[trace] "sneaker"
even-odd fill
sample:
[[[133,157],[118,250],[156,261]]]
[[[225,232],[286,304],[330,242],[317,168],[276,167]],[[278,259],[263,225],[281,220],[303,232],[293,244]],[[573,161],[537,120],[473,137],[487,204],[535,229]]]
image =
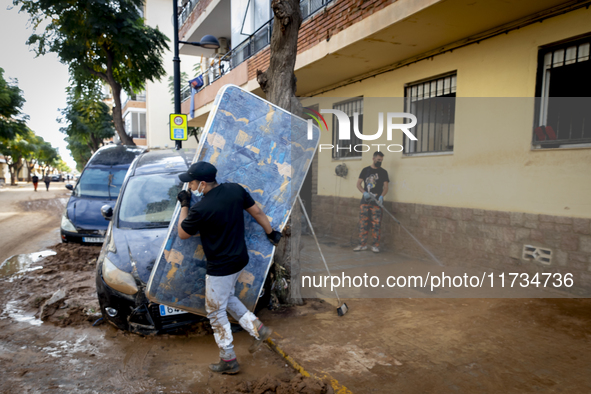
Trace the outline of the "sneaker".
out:
[[[356,251],[364,251],[368,249],[368,247],[366,246],[362,246],[360,245],[358,246],[352,250]]]
[[[249,353],[254,353],[261,345],[264,342],[270,337],[273,331],[271,328],[261,324],[260,328],[258,330],[259,338],[258,340],[254,338],[253,337],[253,342],[249,348]]]
[[[209,369],[214,372],[224,374],[236,374],[240,371],[240,367],[235,357],[234,359],[230,360],[225,360],[221,359],[217,364],[210,364]]]
[[[381,252],[380,251],[378,247],[374,246],[372,246],[371,250],[373,251],[371,252],[377,253]]]

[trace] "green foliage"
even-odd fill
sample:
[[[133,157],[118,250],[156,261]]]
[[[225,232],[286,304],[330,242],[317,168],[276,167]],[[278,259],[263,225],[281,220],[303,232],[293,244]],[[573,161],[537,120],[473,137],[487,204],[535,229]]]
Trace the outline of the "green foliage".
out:
[[[29,129],[26,124],[28,117],[21,112],[22,107],[25,102],[22,92],[15,83],[7,83],[3,76],[4,70],[0,67],[0,153],[4,156],[10,172],[12,185],[16,185],[17,177],[21,169],[26,166],[30,177],[35,166],[39,164],[44,166],[48,169],[55,165],[61,159],[56,149],[49,143]]]
[[[114,113],[115,127],[123,143],[133,145],[133,141],[125,132],[122,118],[120,93],[122,89],[128,92],[138,92],[144,89],[146,81],[160,80],[165,74],[162,59],[163,52],[168,49],[168,38],[157,29],[145,25],[139,11],[143,6],[143,0],[120,0],[116,1],[94,0],[72,0],[68,1],[50,0],[13,0],[13,4],[20,7],[31,16],[31,24],[35,29],[28,42],[39,56],[54,51],[62,62],[68,64],[72,76],[78,81],[100,78],[111,86],[116,106]],[[44,31],[38,31],[38,26],[45,26]]]
[[[16,185],[17,176],[24,164],[23,160],[24,160],[34,154],[37,148],[35,144],[35,139],[36,137],[30,129],[26,129],[23,135],[18,135],[14,138],[8,139],[0,139],[0,153],[4,155],[7,164],[11,175],[11,184]]]
[[[65,140],[67,143],[67,147],[70,151],[72,156],[76,163],[76,169],[80,172],[82,172],[86,164],[92,156],[92,152],[89,148],[88,145],[72,139],[70,137],[66,137]]]
[[[64,173],[70,173],[71,171],[71,169],[63,159],[60,158],[57,163],[56,168],[59,172]]]
[[[103,96],[101,91],[102,85],[97,81],[86,81],[86,83],[79,83],[67,89],[68,93],[68,106],[62,110],[62,117],[58,120],[66,125],[59,130],[67,135],[68,146],[78,164],[82,164],[82,168],[93,153],[100,148],[104,140],[113,137],[115,133],[112,116],[109,108],[103,101]],[[73,149],[77,151],[75,156]]]
[[[26,115],[22,114],[21,109],[25,102],[22,91],[18,86],[16,82],[8,83],[3,76],[4,70],[0,67],[0,138],[7,139],[12,139],[27,132],[27,128],[25,123],[28,118]]]

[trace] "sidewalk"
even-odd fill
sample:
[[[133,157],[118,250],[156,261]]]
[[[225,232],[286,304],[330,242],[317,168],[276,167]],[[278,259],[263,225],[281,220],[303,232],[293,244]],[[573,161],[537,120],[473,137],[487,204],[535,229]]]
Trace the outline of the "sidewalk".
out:
[[[260,318],[275,329],[274,342],[309,373],[317,377],[332,380],[335,392],[374,393],[458,392],[462,393],[533,392],[591,392],[591,378],[587,370],[591,362],[591,355],[588,351],[591,334],[591,299],[506,299],[447,298],[415,299],[403,298],[344,299],[350,310],[343,318],[336,315],[336,301],[307,300],[307,305],[278,312],[263,311]],[[331,270],[374,267],[375,271],[408,264],[412,260],[393,251],[377,254],[366,252],[355,254],[349,247],[330,240],[323,240],[322,247]],[[305,246],[302,252],[302,260],[313,258],[310,239],[304,239]],[[310,271],[316,268],[309,263],[301,263]],[[318,268],[320,273],[324,267],[319,259]]]

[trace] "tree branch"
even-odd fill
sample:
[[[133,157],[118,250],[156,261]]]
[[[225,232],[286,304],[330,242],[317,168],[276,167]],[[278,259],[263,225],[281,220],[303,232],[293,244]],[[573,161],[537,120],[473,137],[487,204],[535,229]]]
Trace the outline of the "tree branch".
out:
[[[269,90],[268,77],[267,73],[257,69],[257,81],[259,84],[264,93],[267,94]]]
[[[108,83],[109,81],[106,74],[101,72],[98,72],[87,66],[84,66],[85,69],[90,73],[102,79],[106,82]]]

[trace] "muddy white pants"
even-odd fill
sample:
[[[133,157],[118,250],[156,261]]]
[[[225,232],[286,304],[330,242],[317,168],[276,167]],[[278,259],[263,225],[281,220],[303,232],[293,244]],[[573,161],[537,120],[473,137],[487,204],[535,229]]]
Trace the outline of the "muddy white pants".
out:
[[[231,360],[236,358],[233,346],[233,338],[226,310],[231,314],[234,319],[238,321],[242,328],[246,330],[249,334],[258,339],[258,324],[253,323],[257,320],[255,315],[249,311],[235,295],[235,287],[237,280],[240,275],[241,272],[226,276],[214,276],[206,275],[206,306],[207,316],[213,329],[215,341],[220,349],[220,358],[224,360]]]

